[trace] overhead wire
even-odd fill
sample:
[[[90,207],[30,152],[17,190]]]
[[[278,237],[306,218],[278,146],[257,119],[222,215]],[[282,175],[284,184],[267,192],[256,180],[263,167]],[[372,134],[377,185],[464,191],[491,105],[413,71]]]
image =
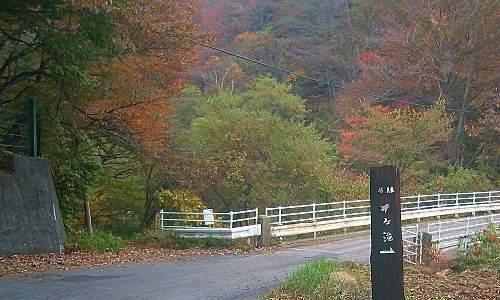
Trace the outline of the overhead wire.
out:
[[[211,45],[193,38],[181,35],[169,31],[170,36],[187,40],[191,42],[212,50],[226,54],[237,58],[243,60],[266,67],[271,69],[302,78],[335,88],[340,89],[361,95],[368,96],[376,98],[376,100],[370,102],[370,104],[380,103],[385,100],[393,102],[402,102],[411,105],[426,107],[432,106],[420,103],[408,101],[400,99],[396,100],[395,99],[380,95],[347,87],[310,76],[302,74],[264,62],[239,54],[234,52]],[[467,112],[471,113],[477,111],[473,110],[464,110],[451,108],[447,108],[446,111]],[[421,101],[427,99],[419,98],[415,101]]]

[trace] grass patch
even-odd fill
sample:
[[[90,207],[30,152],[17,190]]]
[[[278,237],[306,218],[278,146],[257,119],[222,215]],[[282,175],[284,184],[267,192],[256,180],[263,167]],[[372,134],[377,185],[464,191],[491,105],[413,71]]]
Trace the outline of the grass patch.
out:
[[[102,231],[95,231],[91,236],[88,232],[77,233],[70,237],[66,245],[66,249],[70,251],[78,251],[101,252],[116,252],[122,249],[124,245],[124,241],[119,237],[115,236],[110,233]]]
[[[265,298],[269,300],[288,299],[315,299],[319,300],[334,299],[343,299],[347,300],[356,299],[370,299],[370,294],[369,279],[368,274],[365,269],[352,265],[348,265],[329,259],[321,259],[309,263],[295,271],[278,289]]]

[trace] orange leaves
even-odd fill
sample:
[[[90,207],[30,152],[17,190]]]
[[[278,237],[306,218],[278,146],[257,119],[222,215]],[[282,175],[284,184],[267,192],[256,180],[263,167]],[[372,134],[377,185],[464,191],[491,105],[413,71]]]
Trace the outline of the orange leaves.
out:
[[[138,145],[145,150],[154,153],[161,152],[165,144],[167,128],[167,118],[172,108],[167,100],[178,88],[178,79],[162,78],[159,74],[164,71],[164,67],[153,58],[139,55],[130,55],[121,61],[117,61],[104,68],[104,86],[101,97],[87,104],[87,111],[101,120],[110,120],[118,132],[127,134]]]
[[[168,129],[168,118],[172,110],[170,100],[181,88],[185,70],[194,59],[191,43],[171,36],[170,33],[185,36],[193,36],[197,32],[193,20],[197,0],[167,0],[163,1],[149,0],[142,0],[123,3],[114,3],[106,8],[114,20],[121,37],[122,55],[117,59],[104,65],[96,71],[99,88],[96,99],[87,101],[85,108],[86,113],[103,128],[104,125],[108,133],[123,135],[132,142],[134,147],[155,155],[167,150],[166,144]]]

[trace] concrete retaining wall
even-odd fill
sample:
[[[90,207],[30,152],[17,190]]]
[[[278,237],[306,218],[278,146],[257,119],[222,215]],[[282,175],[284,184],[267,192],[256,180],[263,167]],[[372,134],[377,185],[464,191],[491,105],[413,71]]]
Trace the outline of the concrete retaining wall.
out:
[[[66,237],[58,202],[48,161],[43,159],[20,156],[9,157],[4,172],[0,173],[0,256],[54,252],[60,253],[63,249],[63,243]]]

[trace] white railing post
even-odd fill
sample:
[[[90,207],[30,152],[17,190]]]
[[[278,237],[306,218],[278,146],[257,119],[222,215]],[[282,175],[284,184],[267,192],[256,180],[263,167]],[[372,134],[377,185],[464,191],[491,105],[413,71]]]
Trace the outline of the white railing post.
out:
[[[420,210],[420,205],[421,195],[418,195],[417,198],[417,209]]]
[[[489,191],[488,196],[488,203],[490,203],[491,205],[492,191]]]
[[[316,221],[316,203],[313,203],[312,206],[312,215],[313,223],[317,222]]]
[[[456,196],[456,206],[459,206],[459,193],[457,193]]]
[[[316,223],[316,203],[313,203],[312,206],[312,211],[313,223]],[[313,234],[315,239],[317,236],[316,230],[314,230]]]
[[[160,211],[160,230],[163,230],[164,225],[163,222],[164,221],[163,218],[163,212],[164,212],[162,208]]]
[[[438,208],[442,207],[441,206],[441,194],[438,194]]]
[[[234,215],[233,211],[230,211],[229,213],[230,217],[229,226],[230,224],[230,229],[233,229],[233,222],[234,218],[233,214]]]
[[[280,205],[278,208],[278,224],[281,224],[282,222],[282,208]]]
[[[342,215],[343,213],[343,218],[346,218],[346,200],[343,200],[343,212]]]
[[[423,233],[421,232],[420,231],[418,235],[419,251],[419,263],[421,266],[422,262],[423,248],[422,241]]]
[[[476,192],[474,192],[473,197],[473,205],[476,205]]]
[[[258,224],[258,220],[259,212],[258,213],[259,209],[257,207],[255,210],[255,224],[253,225],[257,225]]]

